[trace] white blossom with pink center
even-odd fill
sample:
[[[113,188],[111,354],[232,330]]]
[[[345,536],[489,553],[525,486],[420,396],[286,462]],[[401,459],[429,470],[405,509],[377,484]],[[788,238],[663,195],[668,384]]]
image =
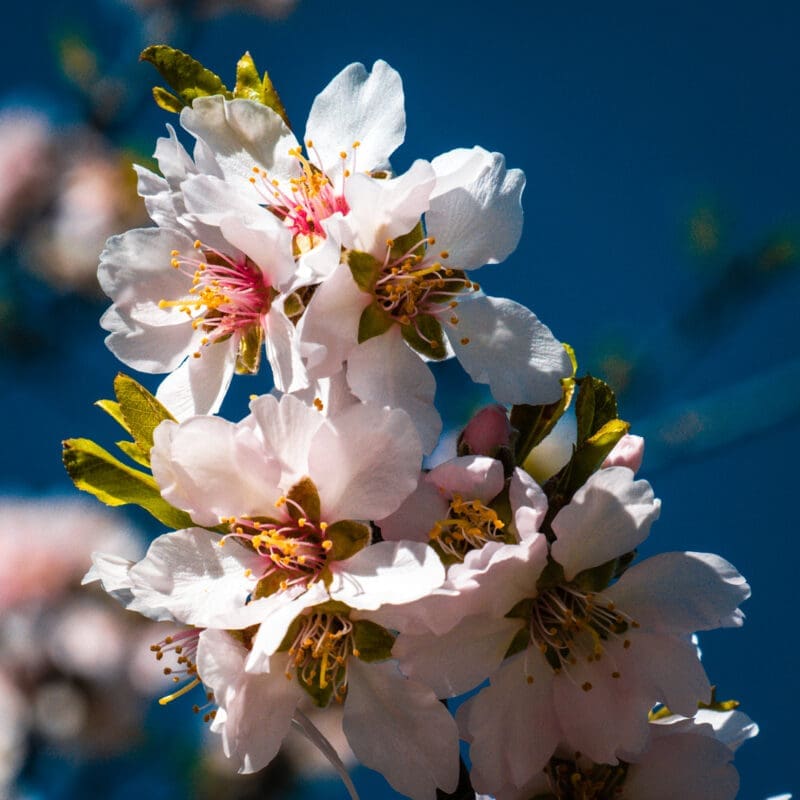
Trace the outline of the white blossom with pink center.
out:
[[[379,575],[403,557],[431,563],[439,561],[423,542],[369,544],[370,530],[363,522],[392,512],[416,486],[422,452],[413,425],[404,412],[357,404],[332,417],[288,394],[279,399],[268,395],[251,401],[252,414],[236,425],[216,417],[195,417],[180,423],[164,422],[156,429],[151,457],[153,473],[165,499],[187,512],[198,525],[223,528],[223,534],[197,527],[159,536],[139,563],[121,566],[121,587],[129,590],[137,611],[145,608],[194,626],[246,627],[242,619],[259,614],[246,604],[279,605],[325,577],[329,580],[358,576],[359,585],[369,585],[369,574]],[[107,557],[95,557],[96,568],[111,586],[118,564]]]
[[[254,641],[219,630],[209,630],[201,634],[198,652],[198,675],[213,692],[218,708],[211,728],[222,736],[225,753],[237,763],[241,772],[258,770],[273,759],[289,729],[299,703],[309,689],[323,708],[333,701],[343,704],[343,728],[349,744],[361,763],[382,773],[395,789],[414,800],[435,800],[437,787],[453,792],[458,780],[458,737],[454,720],[428,687],[402,676],[387,652],[378,658],[359,650],[359,632],[365,625],[375,628],[372,610],[397,598],[395,592],[401,585],[408,600],[432,590],[444,575],[439,564],[438,573],[428,563],[409,563],[395,576],[388,572],[381,580],[370,580],[368,589],[355,592],[349,583],[335,580],[328,589],[318,582],[291,604],[263,618]],[[383,631],[390,643],[393,634]]]
[[[456,356],[475,382],[488,383],[496,400],[506,403],[548,403],[560,397],[561,379],[571,373],[571,364],[562,346],[530,311],[508,299],[485,297],[470,273],[485,264],[501,263],[515,248],[522,230],[521,194],[525,182],[520,170],[507,170],[502,155],[477,147],[452,151],[427,162],[417,160],[405,174],[386,181],[355,174],[344,189],[350,211],[340,230],[343,245],[358,256],[345,256],[352,268],[344,264],[318,287],[299,325],[310,375],[334,375],[346,361],[350,389],[363,400],[405,408],[416,420],[427,453],[432,449],[442,427],[438,415],[431,406],[435,384],[424,360]],[[355,278],[352,258],[360,259],[369,274]]]

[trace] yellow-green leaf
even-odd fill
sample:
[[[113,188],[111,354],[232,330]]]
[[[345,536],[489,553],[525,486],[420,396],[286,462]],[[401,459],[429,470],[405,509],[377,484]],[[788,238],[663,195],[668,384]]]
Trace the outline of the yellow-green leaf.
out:
[[[67,471],[77,488],[93,495],[109,506],[132,504],[139,505],[168,527],[175,529],[190,527],[194,524],[188,514],[171,506],[161,496],[157,485],[152,476],[127,466],[90,439],[67,439],[63,444],[63,460]]]
[[[123,417],[119,403],[111,400],[103,399],[95,402],[95,405],[99,407],[115,420],[126,432],[130,433],[127,423]]]
[[[162,87],[157,86],[152,88],[153,97],[157,105],[164,110],[175,113],[180,113],[185,104],[176,96]]]
[[[125,428],[132,436],[144,459],[144,465],[149,466],[149,455],[153,445],[153,432],[160,423],[166,420],[174,421],[174,417],[151,393],[132,378],[120,372],[114,380],[114,388],[118,403],[120,413],[125,423]]]
[[[127,441],[118,441],[116,444],[118,448],[134,462],[146,468],[150,469],[150,462],[149,457],[146,457],[135,442]]]
[[[196,97],[219,95],[231,99],[232,95],[219,77],[186,53],[166,45],[153,45],[142,51],[139,59],[153,64],[174,91],[174,96],[162,88],[153,93],[157,103],[168,110],[178,110],[178,103],[184,106],[190,106]]]
[[[237,63],[237,80],[233,97],[246,99],[266,105],[281,116],[286,125],[290,127],[288,116],[280,98],[267,72],[262,78],[259,74],[254,61],[250,53],[246,52]]]

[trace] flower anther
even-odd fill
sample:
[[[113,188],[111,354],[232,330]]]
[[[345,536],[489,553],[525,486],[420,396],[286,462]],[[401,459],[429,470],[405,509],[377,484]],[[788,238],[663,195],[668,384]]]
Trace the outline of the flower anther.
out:
[[[428,534],[430,541],[446,556],[462,563],[467,552],[480,548],[489,541],[504,542],[505,538],[503,532],[505,525],[495,511],[476,499],[465,501],[460,494],[454,494],[450,502],[450,508],[447,518],[437,521]]]

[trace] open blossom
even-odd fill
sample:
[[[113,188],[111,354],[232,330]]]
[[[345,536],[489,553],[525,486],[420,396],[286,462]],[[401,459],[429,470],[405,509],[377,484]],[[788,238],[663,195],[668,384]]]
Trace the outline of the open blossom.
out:
[[[244,773],[259,769],[272,760],[288,730],[298,703],[308,692],[322,708],[335,701],[343,704],[343,727],[351,749],[363,764],[381,772],[396,789],[415,800],[435,800],[437,787],[453,792],[458,780],[458,738],[454,720],[428,687],[403,677],[390,659],[392,634],[371,621],[370,609],[379,607],[392,592],[391,584],[399,580],[414,586],[417,597],[431,590],[442,577],[423,565],[409,567],[400,575],[372,582],[367,591],[336,578],[328,589],[318,583],[290,605],[263,618],[254,640],[219,630],[207,630],[200,635],[197,657],[197,674],[212,691],[218,707],[211,728],[222,735],[224,749]]]
[[[504,561],[504,570],[488,571],[471,589],[488,603],[487,610],[464,618],[442,636],[408,632],[399,638],[395,651],[405,674],[428,683],[442,696],[461,693],[490,675],[490,684],[461,708],[458,716],[462,734],[472,742],[473,784],[486,793],[509,782],[520,788],[540,770],[561,741],[599,763],[615,763],[621,754],[637,754],[647,742],[647,712],[658,699],[677,712],[691,717],[700,701],[708,701],[711,689],[688,636],[692,631],[742,623],[737,605],[750,594],[745,582],[728,563],[713,555],[670,552],[629,568],[617,582],[599,589],[597,569],[613,561],[636,548],[645,538],[660,506],[646,481],[635,481],[629,468],[613,467],[596,472],[552,521],[554,539],[547,553],[544,535],[534,533],[542,514],[537,505],[522,515],[518,506],[513,520],[522,536],[518,545],[504,545],[514,555]],[[507,596],[508,604],[499,611],[491,601],[498,594]],[[466,604],[468,611],[481,605],[479,596]],[[514,642],[513,655],[503,659]]]
[[[346,68],[315,100],[307,126],[308,157],[280,116],[267,106],[243,99],[228,101],[219,96],[199,99],[181,114],[182,125],[196,137],[193,160],[172,132],[158,143],[156,154],[163,178],[139,167],[139,191],[157,228],[136,230],[109,240],[98,271],[101,286],[114,302],[102,319],[110,349],[124,362],[142,371],[171,373],[159,388],[158,397],[179,418],[218,410],[234,372],[257,373],[263,344],[278,389],[292,392],[309,384],[299,353],[294,326],[304,307],[303,288],[318,281],[339,263],[339,238],[328,236],[328,226],[338,222],[347,209],[342,187],[354,169],[386,169],[389,155],[403,139],[405,123],[400,77],[383,62],[377,62],[370,74],[359,63]]]
[[[350,386],[361,399],[405,408],[417,418],[416,407],[433,393],[433,379],[414,349],[426,359],[441,359],[455,355],[475,382],[488,383],[496,400],[506,403],[551,403],[561,394],[561,379],[571,372],[569,357],[550,332],[530,311],[508,299],[485,297],[471,276],[478,267],[503,261],[515,249],[523,226],[520,199],[525,180],[520,170],[507,170],[502,155],[478,148],[453,150],[429,162],[418,161],[400,177],[382,181],[356,174],[345,189],[350,212],[341,232],[348,265],[340,267],[317,289],[301,322],[303,345],[311,375],[332,374],[346,361]],[[422,418],[418,424],[427,451],[432,448],[440,428],[437,418]]]
[[[612,797],[624,800],[734,800],[739,788],[738,774],[732,763],[735,752],[743,741],[758,734],[758,727],[742,712],[701,710],[692,718],[671,715],[650,722],[650,738],[648,748],[631,760],[613,764],[597,764],[566,750],[558,752],[543,770],[521,789],[500,785],[493,793],[495,800],[529,800],[534,797],[544,800],[563,800],[574,797],[575,788],[579,787],[586,797]]]
[[[416,485],[422,449],[405,412],[356,404],[331,418],[289,394],[280,399],[267,395],[252,400],[252,414],[236,425],[216,417],[196,417],[179,424],[167,421],[157,428],[151,457],[154,476],[168,502],[188,512],[197,524],[224,529],[224,534],[197,527],[165,534],[154,541],[144,559],[135,564],[121,564],[109,557],[94,556],[97,574],[110,589],[127,590],[129,607],[196,626],[235,626],[248,598],[267,598],[279,604],[283,590],[289,598],[326,576],[369,573],[380,575],[383,562],[391,564],[396,555],[431,560],[420,542],[369,544],[370,530],[363,522],[393,511]],[[394,602],[405,602],[402,594]]]

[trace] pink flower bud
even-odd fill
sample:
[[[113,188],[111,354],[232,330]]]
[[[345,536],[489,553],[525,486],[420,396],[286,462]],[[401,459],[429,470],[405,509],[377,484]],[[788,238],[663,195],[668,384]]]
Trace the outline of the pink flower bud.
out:
[[[459,445],[468,448],[469,454],[494,457],[500,448],[510,445],[512,429],[510,425],[506,410],[503,406],[496,404],[484,408],[476,413],[464,429],[461,435]]]
[[[641,466],[644,452],[644,440],[641,436],[626,434],[620,440],[602,464],[603,468],[618,466],[629,467],[635,474]]]

